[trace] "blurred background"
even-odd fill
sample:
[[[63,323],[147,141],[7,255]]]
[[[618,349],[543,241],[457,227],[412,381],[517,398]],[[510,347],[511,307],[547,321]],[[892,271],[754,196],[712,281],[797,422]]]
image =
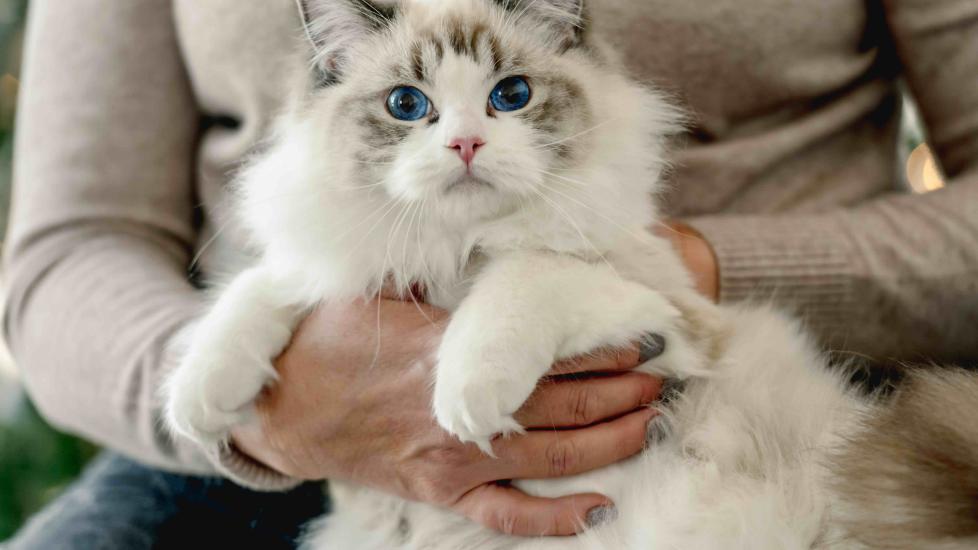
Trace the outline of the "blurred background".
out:
[[[41,420],[24,395],[17,380],[16,371],[0,341],[0,541],[8,538],[27,517],[59,493],[77,474],[96,451],[92,445],[56,431]],[[11,162],[23,27],[28,0],[0,0],[0,244],[6,227],[10,192]],[[944,186],[941,174],[923,140],[917,115],[911,103],[905,102],[905,136],[901,145],[907,183],[915,192],[926,192]]]
[[[96,450],[91,445],[53,430],[41,420],[21,391],[13,366],[5,349],[0,349],[0,542],[9,537],[27,516],[59,493],[64,486],[72,480]],[[5,231],[9,201],[14,124],[22,39],[27,0],[0,0],[0,242]]]

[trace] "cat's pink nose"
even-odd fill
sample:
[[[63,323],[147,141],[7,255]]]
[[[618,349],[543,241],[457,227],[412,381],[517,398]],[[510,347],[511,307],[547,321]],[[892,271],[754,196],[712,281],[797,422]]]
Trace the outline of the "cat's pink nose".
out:
[[[470,165],[478,149],[485,144],[484,140],[479,137],[467,137],[465,138],[454,138],[449,142],[448,147],[455,150],[467,166]]]

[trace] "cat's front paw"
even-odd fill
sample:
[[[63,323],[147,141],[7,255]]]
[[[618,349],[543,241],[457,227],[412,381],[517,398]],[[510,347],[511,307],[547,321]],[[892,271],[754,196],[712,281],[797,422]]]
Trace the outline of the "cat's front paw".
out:
[[[275,371],[270,361],[288,339],[289,331],[283,329],[265,331],[263,337],[247,343],[234,339],[223,339],[218,336],[198,338],[166,384],[166,419],[172,430],[199,443],[210,445],[226,442],[231,427],[250,421],[253,414],[253,402],[265,386],[275,378]]]
[[[210,445],[224,442],[231,427],[248,421],[251,414],[251,404],[254,399],[271,379],[270,366],[248,365],[241,364],[235,354],[206,353],[188,356],[173,374],[169,382],[166,409],[168,423],[174,431],[199,443]]]
[[[442,427],[463,442],[475,443],[488,455],[493,456],[491,441],[495,436],[523,433],[524,429],[513,416],[535,389],[537,378],[527,374],[533,369],[520,367],[518,361],[480,360],[471,359],[474,349],[470,348],[468,355],[445,351],[441,354],[435,387],[433,408],[436,419]]]

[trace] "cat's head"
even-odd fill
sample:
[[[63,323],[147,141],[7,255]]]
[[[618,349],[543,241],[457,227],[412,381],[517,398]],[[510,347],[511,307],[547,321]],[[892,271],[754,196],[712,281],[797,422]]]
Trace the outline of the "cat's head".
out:
[[[540,194],[548,175],[581,164],[595,146],[589,132],[607,122],[609,110],[641,108],[595,68],[602,65],[600,50],[590,43],[583,0],[403,0],[395,3],[378,0],[299,0],[314,56],[308,93],[299,112],[331,137],[324,165],[356,167],[346,175],[350,187],[381,186],[391,198],[407,202],[427,201],[430,211],[458,221],[492,218],[509,212]]]

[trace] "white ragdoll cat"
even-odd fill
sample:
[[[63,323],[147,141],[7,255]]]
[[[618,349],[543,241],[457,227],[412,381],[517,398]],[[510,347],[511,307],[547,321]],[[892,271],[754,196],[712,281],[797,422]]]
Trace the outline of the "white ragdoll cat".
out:
[[[494,533],[446,511],[342,483],[331,483],[335,512],[310,531],[306,546],[315,550],[351,549],[586,548],[635,549],[961,548],[978,543],[978,527],[959,506],[975,487],[976,455],[960,459],[972,477],[949,490],[946,461],[915,460],[938,445],[966,454],[960,441],[978,441],[961,410],[978,398],[978,383],[962,370],[913,375],[895,397],[866,399],[847,389],[842,373],[831,371],[797,323],[766,308],[718,308],[697,295],[669,243],[646,232],[657,220],[653,199],[660,186],[664,138],[674,130],[677,115],[658,95],[628,79],[608,49],[588,33],[582,0],[406,0],[397,4],[349,0],[301,0],[315,59],[304,88],[280,123],[268,149],[260,153],[239,179],[240,214],[261,251],[260,260],[233,280],[192,334],[189,350],[167,385],[167,418],[174,431],[208,445],[222,444],[232,426],[247,419],[252,401],[274,378],[272,361],[288,343],[296,323],[316,304],[375,296],[384,285],[404,291],[423,284],[433,304],[454,310],[438,354],[432,413],[446,430],[490,452],[492,437],[522,430],[513,417],[553,362],[605,347],[626,345],[651,333],[665,335],[666,351],[640,369],[687,382],[650,428],[650,449],[634,459],[577,477],[514,482],[529,494],[555,496],[596,490],[617,503],[618,516],[574,538],[521,539]],[[946,488],[939,503],[927,501],[928,488]]]

